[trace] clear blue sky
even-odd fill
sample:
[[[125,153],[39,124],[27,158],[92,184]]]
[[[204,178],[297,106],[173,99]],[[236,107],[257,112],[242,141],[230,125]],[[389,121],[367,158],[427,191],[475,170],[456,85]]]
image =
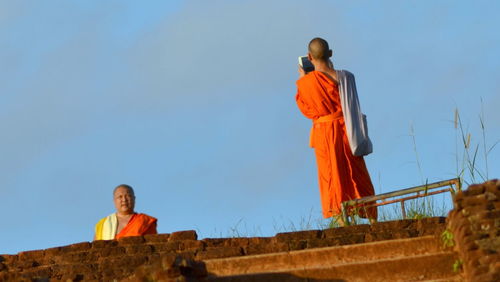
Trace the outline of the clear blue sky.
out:
[[[295,103],[298,56],[306,54],[306,45],[312,37],[321,36],[332,44],[335,66],[355,73],[362,107],[368,118],[374,153],[365,158],[378,193],[421,184],[424,178],[430,182],[455,177],[457,163],[456,132],[452,123],[455,107],[460,110],[463,124],[472,134],[472,147],[483,142],[478,115],[483,113],[486,124],[486,144],[490,146],[500,139],[500,22],[498,1],[260,1],[122,1],[35,1],[0,1],[0,212],[2,219],[0,230],[0,254],[64,245],[93,239],[94,224],[101,218],[113,212],[112,188],[125,182],[136,188],[137,210],[157,217],[161,234],[195,228],[201,237],[229,236],[235,229],[250,235],[271,236],[290,221],[299,224],[305,218],[321,218],[314,153],[308,146],[309,121],[301,115]],[[489,178],[500,177],[500,148],[494,148],[488,156]],[[414,132],[422,174],[419,169],[410,132],[412,127]],[[481,144],[477,165],[484,173],[485,165]]]

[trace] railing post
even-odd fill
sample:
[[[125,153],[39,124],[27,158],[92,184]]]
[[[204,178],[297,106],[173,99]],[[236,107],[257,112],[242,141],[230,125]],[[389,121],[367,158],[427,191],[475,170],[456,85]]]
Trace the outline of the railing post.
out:
[[[344,226],[348,226],[349,224],[348,207],[348,202],[342,202],[341,212],[341,216],[344,223]]]
[[[404,202],[406,201],[402,200],[401,203],[402,213],[403,219],[406,219],[406,214]]]

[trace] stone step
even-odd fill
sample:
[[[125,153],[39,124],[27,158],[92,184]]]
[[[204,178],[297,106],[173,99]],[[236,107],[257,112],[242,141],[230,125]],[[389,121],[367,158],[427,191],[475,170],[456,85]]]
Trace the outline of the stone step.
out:
[[[305,267],[295,266],[294,268],[256,273],[251,273],[226,276],[209,276],[208,281],[236,281],[240,282],[255,281],[263,282],[268,281],[366,281],[374,282],[391,281],[457,281],[457,274],[453,272],[452,266],[457,257],[456,252],[441,252],[437,253],[418,255],[407,257],[401,257],[382,259],[376,261],[343,263],[332,265],[328,263],[320,267]]]
[[[208,273],[217,276],[223,276],[260,273],[303,268],[318,268],[356,262],[366,262],[385,259],[437,253],[441,251],[441,242],[434,236],[424,236],[415,238],[391,240],[361,244],[320,248],[286,252],[217,259],[204,260]]]

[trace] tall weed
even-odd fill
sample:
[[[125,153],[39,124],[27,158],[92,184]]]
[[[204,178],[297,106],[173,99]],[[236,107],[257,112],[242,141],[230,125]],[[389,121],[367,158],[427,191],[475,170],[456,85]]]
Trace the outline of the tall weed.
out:
[[[455,109],[454,121],[456,154],[456,174],[464,184],[468,185],[479,182],[483,182],[489,180],[489,171],[488,160],[489,156],[493,150],[500,141],[500,139],[496,141],[490,147],[487,143],[487,129],[484,114],[483,103],[481,99],[481,111],[479,115],[479,124],[481,132],[481,139],[475,142],[469,128],[464,126],[459,110]],[[478,161],[480,147],[482,151],[482,164]]]

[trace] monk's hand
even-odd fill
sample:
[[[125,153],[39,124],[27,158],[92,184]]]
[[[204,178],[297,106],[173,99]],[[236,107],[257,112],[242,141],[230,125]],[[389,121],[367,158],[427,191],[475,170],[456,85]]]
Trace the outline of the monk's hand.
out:
[[[298,66],[299,78],[303,77],[305,74],[306,76],[306,74],[303,68],[299,65]]]

